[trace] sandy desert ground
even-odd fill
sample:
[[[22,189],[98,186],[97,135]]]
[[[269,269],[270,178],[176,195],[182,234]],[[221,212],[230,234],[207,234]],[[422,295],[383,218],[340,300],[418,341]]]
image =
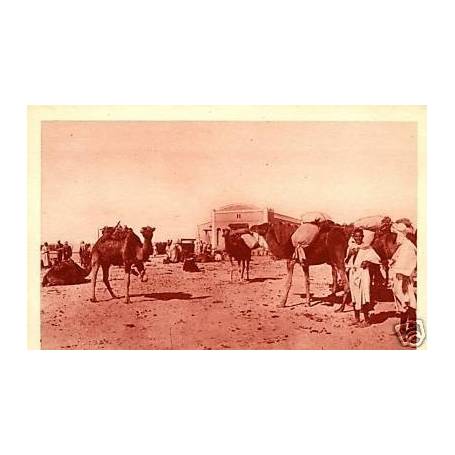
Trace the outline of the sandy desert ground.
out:
[[[254,256],[252,263],[249,282],[229,281],[229,262],[200,264],[201,273],[182,272],[182,264],[162,264],[162,257],[153,258],[147,265],[148,282],[143,283],[134,276],[131,282],[131,304],[125,304],[123,299],[111,299],[102,282],[97,282],[97,303],[89,302],[91,284],[48,287],[41,289],[41,349],[403,349],[393,328],[398,322],[392,301],[378,302],[374,309],[371,326],[363,328],[349,326],[353,319],[352,307],[348,306],[344,313],[335,313],[332,304],[322,298],[328,295],[331,276],[330,267],[325,265],[311,267],[310,277],[313,300],[310,307],[303,304],[303,273],[297,268],[286,308],[279,308],[278,303],[283,290],[286,267],[284,261],[274,261],[269,257]],[[111,267],[111,282],[114,290],[119,296],[124,296],[124,273],[121,268]]]

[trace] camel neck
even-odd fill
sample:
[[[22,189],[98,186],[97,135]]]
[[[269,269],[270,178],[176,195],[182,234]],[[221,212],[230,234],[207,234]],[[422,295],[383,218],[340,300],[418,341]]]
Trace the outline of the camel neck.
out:
[[[153,249],[151,239],[147,238],[144,238],[144,243],[142,249],[143,261],[146,261],[149,257]]]
[[[228,253],[229,252],[231,251],[231,247],[232,245],[230,235],[228,235],[224,237],[225,243],[225,249]]]
[[[287,251],[284,245],[283,245],[279,243],[275,232],[273,229],[269,229],[269,230],[266,235],[265,239],[273,255],[277,257],[278,258],[287,258]]]

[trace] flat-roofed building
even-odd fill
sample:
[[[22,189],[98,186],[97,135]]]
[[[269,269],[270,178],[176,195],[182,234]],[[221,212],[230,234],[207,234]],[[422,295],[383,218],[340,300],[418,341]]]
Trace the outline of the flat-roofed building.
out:
[[[242,204],[230,204],[217,209],[213,209],[211,215],[211,220],[198,225],[198,239],[211,244],[213,249],[224,249],[224,240],[222,234],[222,230],[226,228],[234,229],[245,228],[249,228],[254,225],[269,222],[273,223],[279,240],[283,237],[290,231],[294,231],[301,223],[299,219],[277,213],[273,209],[267,208],[263,208],[252,205]]]

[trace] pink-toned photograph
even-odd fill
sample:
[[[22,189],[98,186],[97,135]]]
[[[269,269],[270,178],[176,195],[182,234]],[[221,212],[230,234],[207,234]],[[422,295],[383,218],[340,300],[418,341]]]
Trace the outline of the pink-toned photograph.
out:
[[[417,296],[418,186],[418,123],[408,121],[69,121],[41,121],[41,244],[40,335],[41,349],[247,350],[340,349],[416,350],[425,340],[425,329]]]

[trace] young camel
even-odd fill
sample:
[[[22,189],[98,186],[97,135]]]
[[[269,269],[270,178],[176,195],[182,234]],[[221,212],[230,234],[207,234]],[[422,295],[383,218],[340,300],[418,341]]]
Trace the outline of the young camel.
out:
[[[306,259],[305,263],[300,263],[304,273],[304,280],[306,296],[305,302],[309,306],[310,300],[309,266],[327,263],[332,267],[332,276],[333,280],[332,289],[332,293],[335,294],[336,290],[338,274],[342,282],[344,294],[342,307],[336,311],[343,311],[345,302],[349,289],[345,266],[345,260],[347,245],[347,238],[342,226],[332,225],[329,228],[321,230],[312,243],[305,250]],[[285,286],[285,291],[280,303],[281,307],[285,307],[292,282],[294,268],[298,260],[294,257],[295,249],[292,243],[291,238],[293,232],[286,233],[283,240],[280,242],[277,237],[274,227],[271,223],[266,223],[259,225],[255,225],[250,230],[257,233],[263,237],[266,241],[272,254],[279,259],[286,259],[287,269],[288,274]]]
[[[113,291],[109,282],[109,269],[111,265],[124,266],[126,277],[126,287],[125,304],[130,302],[129,288],[130,286],[130,276],[132,272],[132,266],[136,267],[140,273],[141,281],[147,281],[144,264],[153,250],[152,243],[154,228],[149,226],[141,228],[141,233],[145,239],[143,245],[138,236],[129,228],[104,228],[102,237],[96,242],[92,250],[92,296],[90,300],[93,302],[97,302],[95,293],[97,273],[101,266],[103,274],[103,281],[112,298],[117,298]],[[133,274],[138,274],[133,271]]]

